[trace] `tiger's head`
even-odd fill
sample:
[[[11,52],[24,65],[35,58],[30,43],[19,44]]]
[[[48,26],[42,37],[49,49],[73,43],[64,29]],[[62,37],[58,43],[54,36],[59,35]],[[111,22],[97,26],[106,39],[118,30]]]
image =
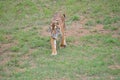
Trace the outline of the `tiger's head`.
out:
[[[54,20],[56,21],[52,22],[51,27],[51,37],[55,39],[58,39],[56,38],[60,35],[62,35],[60,24],[58,20]]]

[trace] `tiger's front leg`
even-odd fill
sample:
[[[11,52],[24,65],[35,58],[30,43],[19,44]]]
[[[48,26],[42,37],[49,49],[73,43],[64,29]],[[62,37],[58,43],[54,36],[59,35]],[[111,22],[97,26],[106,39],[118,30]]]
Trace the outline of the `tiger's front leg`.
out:
[[[51,43],[52,51],[52,55],[57,55],[56,44],[56,39],[53,39],[51,36]]]

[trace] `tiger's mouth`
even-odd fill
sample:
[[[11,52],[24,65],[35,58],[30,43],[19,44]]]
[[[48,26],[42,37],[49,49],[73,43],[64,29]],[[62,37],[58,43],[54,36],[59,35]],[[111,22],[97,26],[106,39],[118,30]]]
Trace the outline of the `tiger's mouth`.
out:
[[[50,36],[54,39],[57,39],[58,35],[59,34],[53,34]]]
[[[59,35],[61,38],[62,34],[61,33],[57,33],[55,34],[51,34],[51,37],[54,39],[58,39]]]

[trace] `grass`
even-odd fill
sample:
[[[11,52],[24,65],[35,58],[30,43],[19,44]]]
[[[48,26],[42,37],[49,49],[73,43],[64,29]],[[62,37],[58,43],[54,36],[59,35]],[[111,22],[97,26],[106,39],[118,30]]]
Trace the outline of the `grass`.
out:
[[[23,1],[17,0],[1,0],[0,3],[0,80],[85,80],[83,79],[90,80],[119,80],[120,70],[120,38],[118,37],[113,38],[111,34],[115,32],[119,34],[120,30],[119,26],[120,18],[120,9],[119,0],[103,0],[105,1],[96,0],[56,0],[28,0]],[[83,24],[83,27],[88,27],[92,26],[91,29],[95,27],[95,25],[99,24],[103,25],[105,30],[111,30],[110,34],[104,34],[95,32],[88,35],[85,35],[81,37],[74,35],[67,37],[67,42],[68,46],[63,49],[58,48],[58,56],[51,56],[50,40],[48,36],[43,36],[42,33],[44,26],[49,26],[52,15],[57,11],[63,11],[66,15],[66,23],[68,28],[72,26],[70,22],[77,22],[81,21],[83,16],[88,21]],[[77,42],[77,44],[74,43]]]
[[[115,79],[119,78],[119,73],[120,73],[119,69],[111,70],[113,69],[108,68],[110,65],[119,64],[120,59],[119,59],[119,43],[120,41],[118,39],[114,39],[109,36],[97,35],[91,35],[83,37],[79,41],[83,43],[81,43],[77,46],[71,46],[71,45],[66,48],[61,50],[59,49],[58,48],[58,53],[60,53],[56,56],[50,56],[50,50],[46,48],[40,48],[36,51],[32,53],[32,54],[28,56],[28,59],[23,62],[24,64],[27,60],[27,65],[21,68],[23,69],[27,67],[28,67],[24,72],[20,72],[20,71],[17,72],[13,70],[11,74],[10,73],[11,79],[24,79],[26,80],[29,79],[29,80],[36,79],[64,79],[62,78],[69,79],[79,79],[83,77],[81,76],[84,76],[89,79],[97,79],[97,77],[100,79],[110,79],[110,76],[114,76]],[[8,63],[9,66],[15,68],[15,67],[19,68],[20,65],[18,63],[20,62],[22,58],[15,58],[15,61],[14,59]],[[35,68],[30,68],[34,65],[30,66],[32,63],[33,60]],[[104,38],[108,37],[108,39],[107,40]],[[95,47],[93,49],[93,46],[97,46]],[[71,48],[73,49],[75,50],[71,50]],[[91,46],[89,45],[94,44]],[[97,42],[98,44],[95,43]],[[118,48],[114,48],[117,47],[118,47]],[[29,76],[31,77],[26,77]],[[20,61],[18,61],[19,59]],[[86,44],[88,45],[85,45]]]
[[[88,26],[94,26],[96,24],[92,21],[90,20],[86,22],[85,25]]]
[[[14,46],[9,49],[13,52],[15,52],[19,51],[19,47],[15,46]]]
[[[71,19],[72,21],[76,21],[80,20],[78,15],[74,15]]]

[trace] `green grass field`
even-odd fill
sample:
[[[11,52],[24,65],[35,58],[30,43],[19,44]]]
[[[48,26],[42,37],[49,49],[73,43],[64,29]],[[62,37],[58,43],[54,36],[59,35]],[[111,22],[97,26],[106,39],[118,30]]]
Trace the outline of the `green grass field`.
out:
[[[0,80],[120,80],[120,0],[0,0]],[[58,11],[63,11],[66,15],[66,25],[69,36],[67,36],[67,47],[62,49],[58,48],[58,55],[54,56],[51,55],[50,36],[44,36],[48,34],[46,28],[50,26],[51,19],[53,14]],[[73,30],[75,33],[70,34],[72,27],[80,26],[82,23],[83,32],[81,29]],[[100,24],[103,28],[98,29]],[[84,31],[90,31],[88,33]]]

